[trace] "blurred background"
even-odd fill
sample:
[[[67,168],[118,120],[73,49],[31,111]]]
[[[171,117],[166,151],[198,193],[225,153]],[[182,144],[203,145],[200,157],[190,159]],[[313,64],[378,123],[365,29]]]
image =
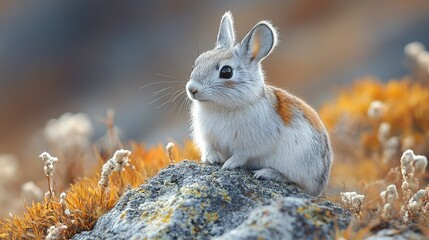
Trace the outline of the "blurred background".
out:
[[[189,135],[186,106],[174,91],[183,87],[187,80],[194,60],[198,53],[212,48],[216,39],[220,18],[226,10],[231,10],[234,16],[237,38],[241,39],[259,20],[270,19],[280,32],[280,44],[271,56],[264,61],[264,68],[269,82],[286,89],[305,99],[313,106],[317,108],[325,101],[333,98],[340,87],[346,86],[358,78],[371,75],[385,81],[394,78],[401,78],[409,72],[404,60],[403,48],[407,43],[418,40],[429,47],[429,1],[399,0],[361,1],[321,0],[235,1],[171,0],[145,1],[121,0],[86,1],[82,0],[69,1],[47,0],[39,1],[1,0],[0,5],[0,151],[2,168],[13,167],[20,170],[10,175],[14,187],[28,181],[41,182],[44,176],[38,154],[50,148],[49,141],[64,141],[60,138],[49,138],[46,128],[49,119],[58,119],[65,113],[85,113],[84,118],[90,121],[83,134],[92,142],[100,143],[107,131],[106,120],[113,120],[111,109],[115,111],[114,121],[123,143],[132,140],[145,142],[149,145],[165,142],[171,138],[181,141]],[[22,189],[0,184],[1,190],[9,194],[19,195]],[[4,206],[10,203],[0,201]]]

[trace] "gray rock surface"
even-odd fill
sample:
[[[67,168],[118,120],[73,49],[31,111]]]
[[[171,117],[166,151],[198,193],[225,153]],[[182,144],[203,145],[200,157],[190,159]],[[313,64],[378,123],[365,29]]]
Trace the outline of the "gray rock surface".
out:
[[[138,188],[127,191],[121,198],[113,209],[100,218],[92,231],[84,232],[76,235],[73,239],[210,239],[214,237],[218,239],[296,239],[331,238],[336,225],[344,229],[350,221],[350,214],[333,203],[309,196],[293,185],[255,179],[249,171],[243,170],[223,170],[218,166],[207,165],[189,161],[184,161],[168,167]]]

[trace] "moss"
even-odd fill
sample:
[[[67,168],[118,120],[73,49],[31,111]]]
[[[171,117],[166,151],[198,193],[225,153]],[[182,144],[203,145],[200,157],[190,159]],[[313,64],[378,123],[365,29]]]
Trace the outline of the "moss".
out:
[[[378,127],[381,122],[389,123],[391,127],[391,134],[400,137],[401,141],[410,136],[413,140],[412,148],[421,148],[428,138],[429,128],[429,88],[418,83],[414,82],[407,78],[400,80],[392,80],[385,84],[374,78],[368,77],[355,82],[351,88],[341,91],[337,98],[332,102],[324,104],[320,111],[322,119],[329,129],[333,130],[344,124],[349,131],[348,134],[359,132],[361,142],[369,154],[375,151],[380,151],[381,146],[377,139]],[[385,111],[379,119],[371,119],[368,115],[368,108],[373,101],[381,101],[386,107]]]

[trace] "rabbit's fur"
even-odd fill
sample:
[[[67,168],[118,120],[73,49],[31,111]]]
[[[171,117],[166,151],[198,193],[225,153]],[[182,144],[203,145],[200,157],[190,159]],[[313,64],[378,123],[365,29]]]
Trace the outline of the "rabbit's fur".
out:
[[[323,124],[315,111],[303,101],[283,90],[265,84],[261,62],[272,50],[275,46],[277,41],[277,35],[276,31],[269,22],[263,21],[257,24],[252,29],[240,43],[235,44],[235,36],[231,12],[226,12],[222,18],[215,48],[202,54],[197,58],[189,81],[186,86],[188,96],[192,101],[191,109],[193,138],[202,153],[202,161],[212,164],[221,163],[224,169],[232,169],[242,167],[253,171],[257,178],[295,183],[311,195],[317,196],[321,194],[328,180],[332,161],[332,152],[329,137]],[[229,66],[232,71],[232,78],[221,78],[220,72],[225,66]]]

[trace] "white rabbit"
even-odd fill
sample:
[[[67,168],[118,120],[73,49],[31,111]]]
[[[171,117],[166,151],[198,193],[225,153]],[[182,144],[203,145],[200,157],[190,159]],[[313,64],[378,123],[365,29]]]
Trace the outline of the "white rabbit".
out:
[[[215,48],[202,54],[196,59],[195,64],[186,87],[188,97],[192,100],[191,114],[192,118],[192,133],[194,141],[202,153],[202,161],[212,164],[223,163],[223,169],[232,169],[242,167],[253,171],[256,178],[288,182],[292,182],[299,186],[311,195],[317,196],[321,194],[329,178],[332,159],[332,152],[328,134],[322,122],[315,111],[303,101],[284,90],[267,85],[264,81],[264,74],[261,67],[261,61],[276,47],[277,35],[276,31],[269,22],[263,21],[254,26],[239,44],[235,44],[235,36],[231,12],[226,12],[222,18]]]

